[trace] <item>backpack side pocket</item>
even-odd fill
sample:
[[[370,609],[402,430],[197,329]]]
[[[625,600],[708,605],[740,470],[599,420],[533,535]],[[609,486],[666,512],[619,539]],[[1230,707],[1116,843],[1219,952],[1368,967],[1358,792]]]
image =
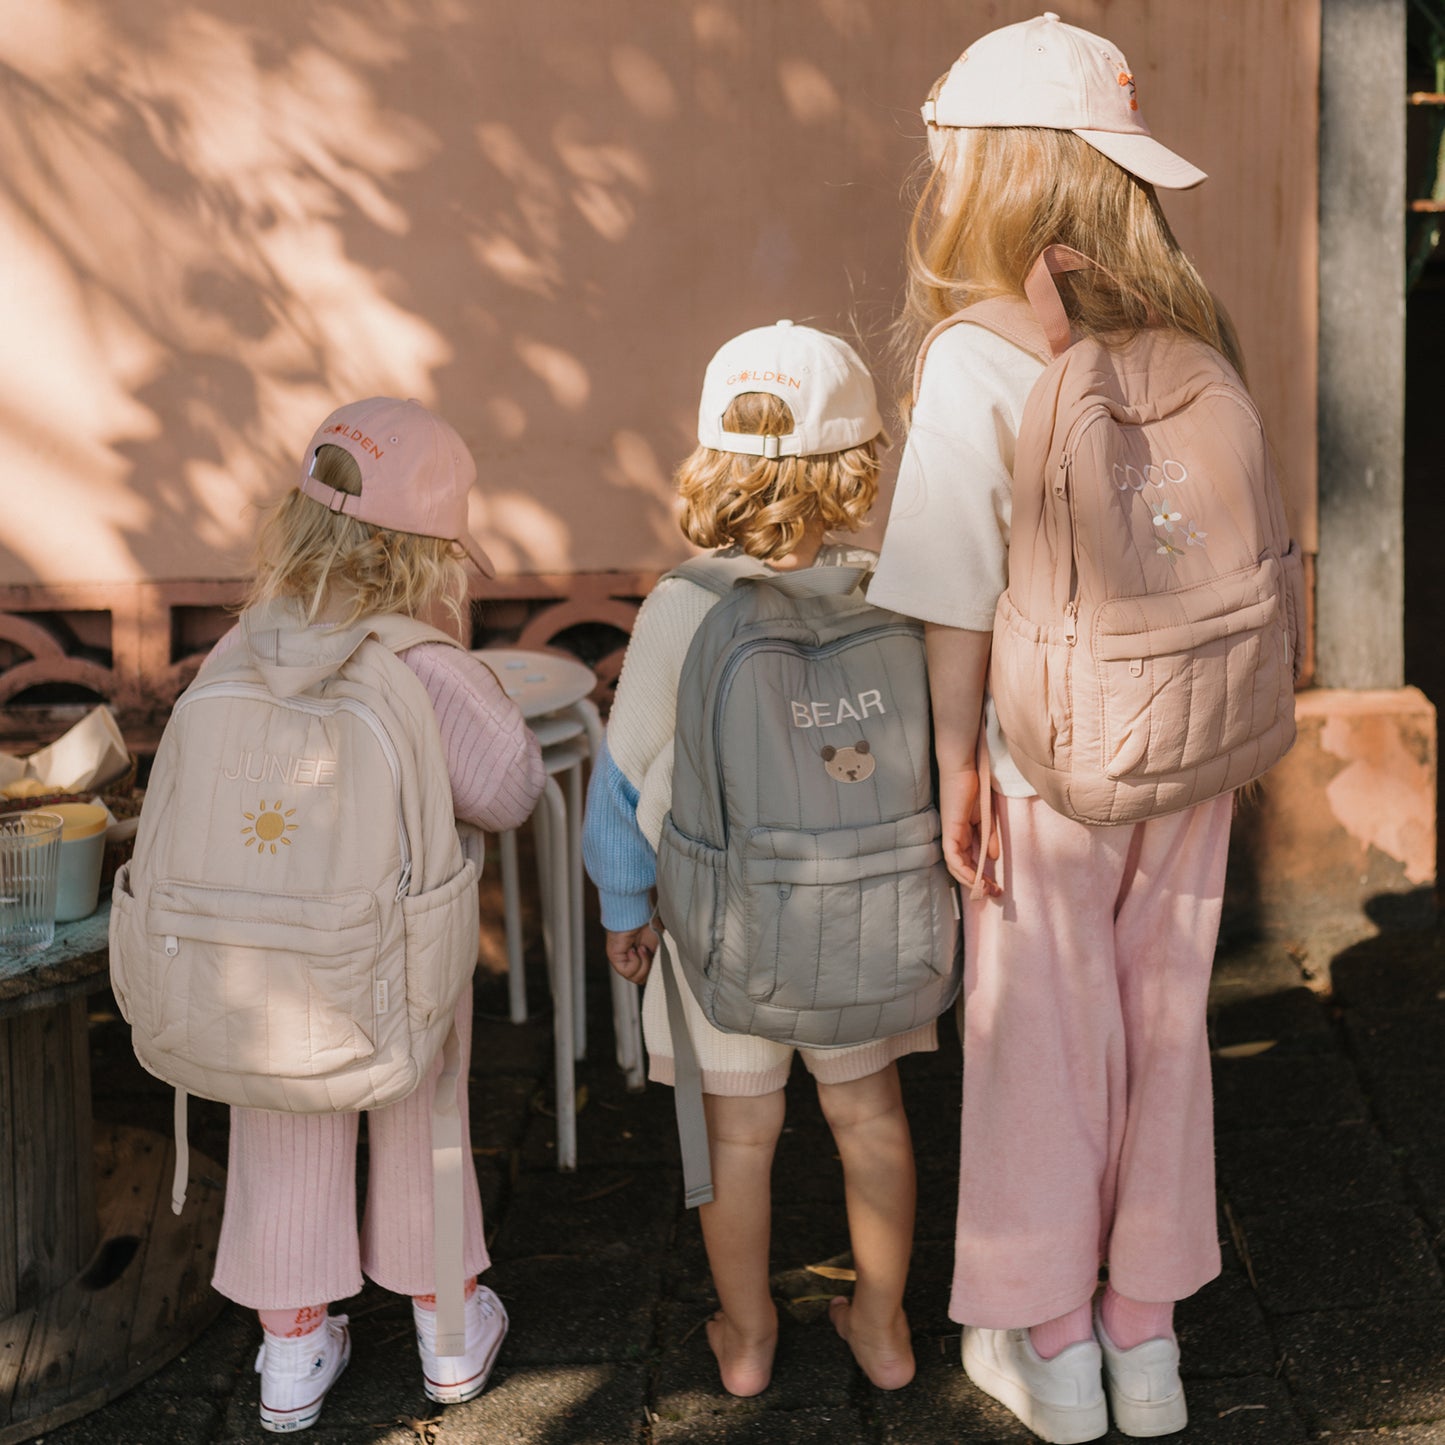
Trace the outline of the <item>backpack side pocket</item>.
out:
[[[989,689],[1011,752],[1047,769],[1054,769],[1073,745],[1069,669],[1073,651],[1063,628],[1033,622],[1020,611],[1010,591],[1003,592],[997,606],[989,671]]]
[[[135,1009],[140,989],[133,990],[132,965],[140,962],[145,956],[144,932],[139,920],[140,908],[130,886],[130,861],[118,868],[114,879],[109,927],[109,953],[111,986],[124,1020],[135,1028],[137,1024]]]
[[[412,1029],[424,1032],[440,1025],[451,1012],[462,989],[470,982],[477,963],[479,916],[476,865],[468,860],[446,884],[419,895],[402,897],[401,904],[405,934],[405,965],[407,1002]]]
[[[681,952],[685,975],[697,971],[711,979],[715,976],[722,939],[725,902],[725,852],[679,831],[670,812],[665,819],[658,849],[656,878],[659,916]]]

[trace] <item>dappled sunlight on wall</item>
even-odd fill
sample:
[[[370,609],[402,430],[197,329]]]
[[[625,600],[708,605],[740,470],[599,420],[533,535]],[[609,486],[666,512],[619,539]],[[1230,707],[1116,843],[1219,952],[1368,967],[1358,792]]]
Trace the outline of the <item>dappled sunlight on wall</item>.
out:
[[[436,154],[437,138],[417,120],[386,108],[352,63],[314,43],[287,47],[258,23],[191,6],[121,7],[73,2],[16,8],[0,39],[7,74],[0,204],[30,285],[18,288],[23,320],[0,335],[0,370],[8,407],[27,416],[31,429],[0,428],[0,466],[33,510],[0,536],[6,580],[202,576],[236,571],[254,524],[247,505],[271,497],[294,470],[297,443],[338,395],[384,389],[425,395],[451,347],[440,329],[387,294],[395,278],[350,251],[343,222],[403,240],[412,222],[391,192],[395,178]]]
[[[0,229],[6,238],[5,324],[0,327],[0,460],[8,502],[0,528],[0,584],[230,577],[242,572],[258,509],[291,482],[299,444],[334,403],[378,390],[420,397],[454,421],[476,453],[480,476],[472,523],[507,573],[666,567],[685,551],[672,519],[670,472],[693,443],[697,387],[708,355],[728,334],[787,315],[848,334],[881,369],[899,289],[905,174],[921,148],[917,101],[974,30],[1033,12],[1021,3],[947,8],[930,3],[590,0],[489,7],[456,0],[354,0],[337,4],[1,0]],[[1127,50],[1151,49],[1150,122],[1167,138],[1228,148],[1204,160],[1223,175],[1211,201],[1265,193],[1270,205],[1220,214],[1188,199],[1180,216],[1207,272],[1221,264],[1270,410],[1312,443],[1313,406],[1281,406],[1283,361],[1309,342],[1308,307],[1271,308],[1235,254],[1267,254],[1272,283],[1288,280],[1313,218],[1273,183],[1292,167],[1271,150],[1245,155],[1209,67],[1217,49],[1233,68],[1230,93],[1266,94],[1280,68],[1208,19],[1188,18],[1190,46],[1164,44],[1168,21],[1141,0],[1087,0],[1070,19],[1113,29]]]

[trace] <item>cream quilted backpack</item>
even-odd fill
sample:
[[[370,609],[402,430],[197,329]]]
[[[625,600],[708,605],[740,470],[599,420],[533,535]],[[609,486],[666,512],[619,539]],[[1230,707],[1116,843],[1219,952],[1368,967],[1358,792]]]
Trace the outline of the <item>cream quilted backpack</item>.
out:
[[[208,660],[173,710],[152,768],[133,858],[116,876],[110,932],[112,981],[141,1064],[177,1089],[177,1162],[173,1204],[179,1213],[186,1185],[185,1094],[250,1108],[305,1113],[365,1110],[409,1096],[442,1052],[446,1059],[433,1104],[441,1354],[460,1346],[461,1272],[461,1150],[455,1091],[460,1058],[453,1010],[475,967],[478,938],[477,867],[463,855],[435,713],[420,680],[395,654],[419,642],[454,640],[406,617],[374,616],[339,631],[307,627],[293,606],[280,602],[242,614],[240,642]],[[455,1276],[454,1317],[443,1309]]]
[[[960,321],[980,325],[1037,354],[1047,365],[1025,403],[1016,447],[1007,589],[997,605],[990,668],[990,688],[1012,757],[1029,783],[1056,811],[1088,825],[1124,824],[1187,808],[1256,779],[1285,754],[1295,737],[1293,686],[1300,664],[1304,603],[1301,553],[1291,538],[1259,413],[1234,368],[1212,347],[1167,327],[1073,342],[1052,274],[1092,263],[1063,247],[1050,247],[1029,277],[1029,301],[991,300],[966,308],[934,329],[919,356],[943,329]]]

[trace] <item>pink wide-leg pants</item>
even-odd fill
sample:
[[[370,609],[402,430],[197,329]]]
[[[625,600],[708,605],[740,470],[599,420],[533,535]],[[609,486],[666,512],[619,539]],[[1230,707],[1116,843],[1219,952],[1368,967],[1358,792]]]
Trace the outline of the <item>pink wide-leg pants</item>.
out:
[[[968,901],[965,908],[964,1059],[960,1186],[951,1317],[960,1323],[997,1328],[1024,1327],[1058,1317],[1089,1302],[1103,1261],[1115,1290],[1134,1299],[1162,1302],[1185,1298],[1218,1273],[1211,1080],[1206,1027],[1207,994],[1220,916],[1233,797],[1227,795],[1184,812],[1131,825],[1097,829],[1067,820],[1039,799],[995,797],[1005,890],[1002,898]]]
[[[356,1195],[357,1113],[304,1115],[232,1108],[227,1191],[213,1284],[220,1293],[242,1305],[261,1310],[299,1308],[346,1298],[360,1291],[363,1273],[385,1288],[407,1296],[434,1293],[431,1103],[442,1062],[440,1056],[427,1079],[405,1101],[367,1113],[369,1165],[365,1218],[358,1233]],[[483,1272],[489,1265],[475,1169],[468,1154],[462,1169],[464,1196],[464,1279]],[[457,1090],[463,1141],[470,1141],[467,1086],[472,1027],[472,992],[467,988],[455,1013],[463,1057]]]

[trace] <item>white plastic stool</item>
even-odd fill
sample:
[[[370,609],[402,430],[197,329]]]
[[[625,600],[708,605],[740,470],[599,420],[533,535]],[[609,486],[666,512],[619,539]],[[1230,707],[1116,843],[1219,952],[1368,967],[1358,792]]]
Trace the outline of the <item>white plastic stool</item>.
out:
[[[600,753],[603,730],[595,704],[580,693],[592,675],[579,661],[542,654],[493,648],[475,654],[490,666],[519,706],[542,746],[542,760],[548,776],[542,799],[534,812],[539,891],[542,899],[543,942],[554,1009],[554,1049],[557,1104],[558,1168],[564,1171],[576,1168],[575,1062],[586,1054],[585,945],[581,835],[584,805],[583,766]],[[499,835],[510,1018],[520,1024],[528,1018],[522,945],[519,871],[515,829]],[[630,1090],[644,1087],[639,990],[609,969],[616,1057]]]
[[[544,905],[544,941],[550,974],[555,971],[560,944],[572,986],[571,1031],[575,1059],[586,1057],[585,983],[586,971],[584,930],[581,831],[584,805],[583,766],[601,747],[602,727],[595,705],[585,698],[557,713],[533,719],[529,724],[543,745],[542,756],[550,780],[565,786],[563,814],[565,821],[565,863],[559,863],[554,841],[538,839],[537,857],[539,889],[545,901],[552,893],[550,869],[558,868],[566,880],[567,928],[561,932],[560,911]],[[500,834],[500,845],[510,1013],[513,1023],[525,1022],[528,1016],[523,961],[519,873],[515,831]],[[608,968],[617,1063],[632,1090],[644,1086],[643,1053],[639,989]],[[545,812],[534,814],[545,825]]]
[[[626,1077],[626,1086],[635,1091],[645,1085],[639,987],[620,976],[608,964],[607,969],[611,995],[616,1061]],[[574,826],[571,861],[574,878],[573,897],[580,901],[573,921],[574,1021],[579,1059],[585,1056],[585,966],[581,901],[583,871],[581,847],[581,829],[583,806],[580,765],[574,774],[569,774],[569,804],[572,809],[569,820]],[[567,711],[580,716],[587,735],[589,762],[601,755],[603,729],[597,709],[590,699],[583,699]]]

